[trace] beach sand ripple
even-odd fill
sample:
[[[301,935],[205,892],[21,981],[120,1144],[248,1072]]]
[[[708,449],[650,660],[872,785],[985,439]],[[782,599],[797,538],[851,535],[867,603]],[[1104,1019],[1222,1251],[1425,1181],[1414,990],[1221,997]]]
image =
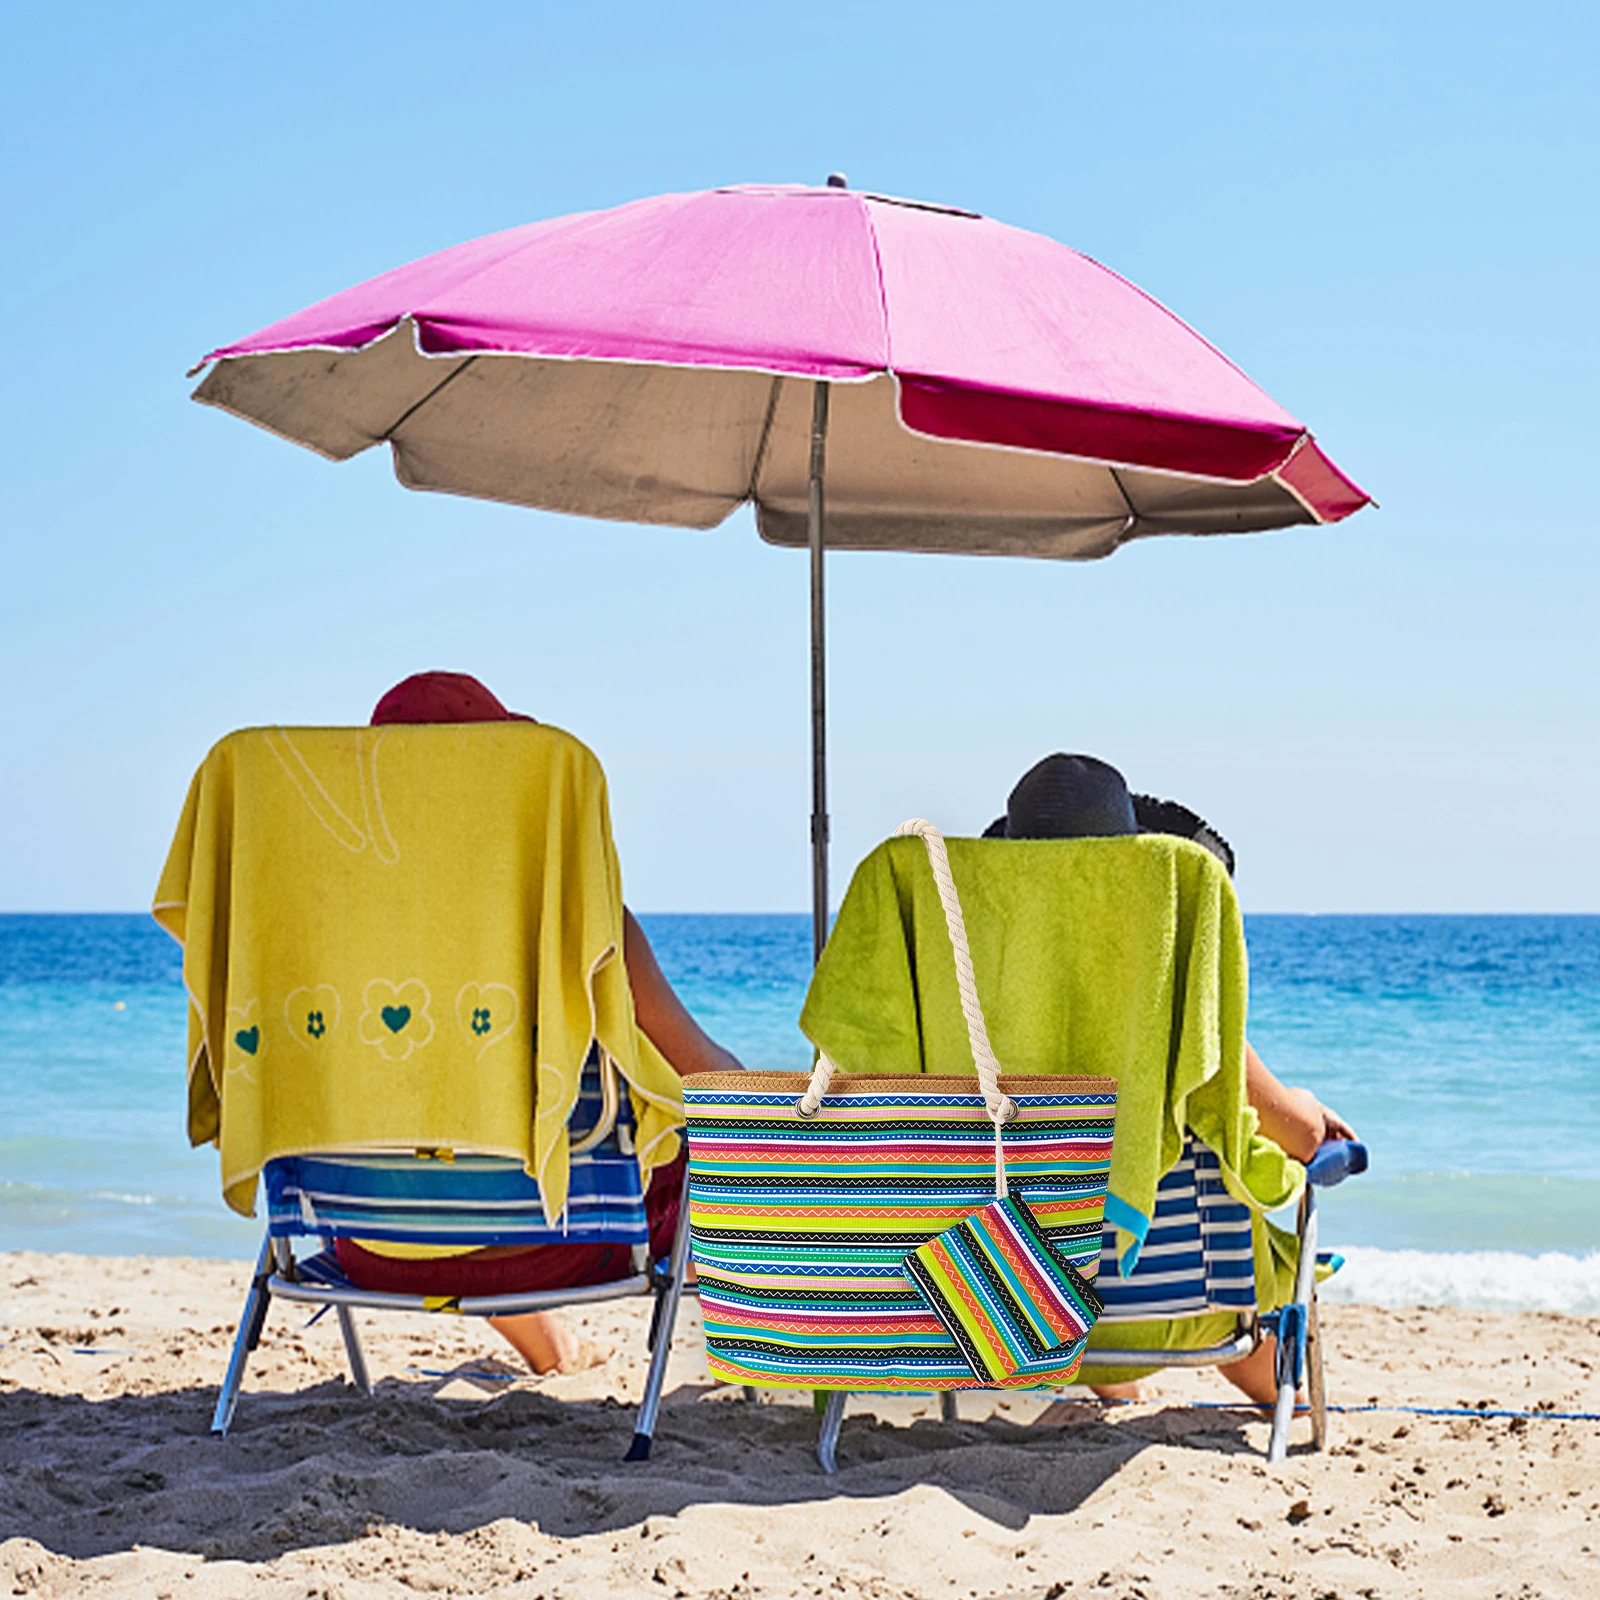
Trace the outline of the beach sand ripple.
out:
[[[933,1401],[854,1400],[832,1480],[817,1470],[810,1396],[765,1396],[754,1406],[706,1377],[694,1310],[684,1317],[652,1461],[623,1464],[644,1372],[644,1307],[631,1304],[568,1315],[621,1352],[605,1368],[541,1381],[519,1374],[490,1332],[460,1319],[362,1318],[377,1394],[369,1402],[348,1387],[334,1319],[307,1328],[304,1310],[275,1307],[228,1440],[212,1440],[207,1425],[247,1275],[236,1263],[17,1254],[0,1256],[0,1595],[351,1600],[435,1594],[524,1599],[636,1594],[698,1600],[827,1595],[832,1600],[1059,1600],[1077,1594],[1103,1600],[1325,1600],[1329,1597],[1591,1597],[1600,1593],[1600,1423],[1366,1413],[1334,1417],[1330,1452],[1310,1454],[1302,1422],[1285,1468],[1265,1467],[1266,1422],[1244,1409],[1199,1407],[1232,1395],[1213,1373],[1157,1379],[1145,1404],[1110,1411],[1040,1396],[964,1395],[959,1422],[942,1422]],[[1331,1394],[1345,1402],[1600,1411],[1600,1318],[1353,1306],[1326,1308]]]

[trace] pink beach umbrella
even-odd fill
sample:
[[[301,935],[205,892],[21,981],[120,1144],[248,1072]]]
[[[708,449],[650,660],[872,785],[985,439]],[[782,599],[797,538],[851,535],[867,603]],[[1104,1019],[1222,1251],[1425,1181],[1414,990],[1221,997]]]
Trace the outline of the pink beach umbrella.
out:
[[[707,529],[749,501],[764,539],[811,549],[814,929],[819,949],[828,923],[822,551],[830,547],[1093,559],[1145,535],[1237,533],[1343,519],[1370,499],[1331,463],[1307,430],[1187,325],[1126,280],[1068,247],[967,211],[853,191],[836,174],[825,187],[749,186],[659,197],[514,228],[433,255],[352,288],[211,354],[195,396],[338,460],[388,442],[401,483],[588,516]]]

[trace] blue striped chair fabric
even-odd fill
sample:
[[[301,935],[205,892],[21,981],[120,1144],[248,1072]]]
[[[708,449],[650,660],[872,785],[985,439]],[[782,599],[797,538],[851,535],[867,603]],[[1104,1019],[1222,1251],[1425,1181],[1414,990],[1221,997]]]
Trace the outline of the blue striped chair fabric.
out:
[[[397,1242],[482,1246],[599,1243],[646,1245],[648,1232],[640,1172],[631,1139],[633,1120],[628,1097],[621,1095],[615,1128],[594,1149],[571,1156],[568,1206],[553,1227],[546,1221],[538,1188],[519,1160],[462,1154],[448,1161],[405,1153],[309,1155],[275,1159],[265,1169],[270,1232],[275,1236],[357,1237]],[[598,1055],[591,1051],[569,1126],[576,1138],[596,1127],[603,1105]]]
[[[347,1153],[281,1158],[266,1165],[269,1224],[212,1419],[213,1434],[228,1433],[250,1354],[256,1347],[272,1300],[279,1299],[335,1309],[356,1387],[369,1396],[374,1391],[353,1313],[355,1308],[496,1316],[652,1293],[656,1296],[647,1379],[627,1460],[648,1459],[689,1254],[685,1205],[670,1256],[651,1267],[647,1261],[649,1233],[627,1094],[617,1096],[615,1124],[591,1149],[581,1147],[600,1127],[606,1104],[597,1049],[590,1054],[569,1125],[573,1137],[568,1204],[554,1229],[546,1221],[537,1185],[514,1159],[466,1155],[447,1160],[410,1154]],[[401,1294],[367,1290],[349,1281],[332,1246],[336,1238],[350,1236],[408,1242],[469,1245],[603,1243],[631,1246],[631,1272],[607,1282],[495,1296]],[[320,1236],[323,1249],[294,1261],[291,1238]]]
[[[1216,1311],[1250,1312],[1256,1306],[1254,1264],[1249,1209],[1226,1192],[1216,1154],[1190,1134],[1177,1163],[1159,1182],[1154,1217],[1134,1272],[1126,1280],[1118,1275],[1114,1229],[1106,1227],[1096,1288],[1104,1304],[1101,1323],[1195,1316]]]

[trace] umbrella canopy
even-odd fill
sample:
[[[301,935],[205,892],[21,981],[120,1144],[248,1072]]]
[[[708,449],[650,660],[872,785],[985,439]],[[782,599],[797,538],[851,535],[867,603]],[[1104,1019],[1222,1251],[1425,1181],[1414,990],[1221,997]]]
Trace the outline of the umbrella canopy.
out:
[[[1187,325],[1117,274],[1061,244],[962,210],[849,190],[836,174],[825,187],[747,186],[660,197],[512,229],[425,258],[335,296],[203,358],[214,365],[193,396],[339,460],[386,441],[403,484],[596,517],[709,529],[749,501],[764,539],[811,549],[813,942],[820,952],[828,918],[823,556],[825,546],[1091,559],[1143,535],[1233,533],[1339,520],[1369,502],[1296,421]]]
[[[836,188],[751,186],[655,198],[508,230],[434,255],[369,281],[208,355],[216,364],[194,395],[339,460],[387,441],[403,484],[598,517],[709,529],[750,500],[763,538],[782,544],[806,544],[812,383],[833,384],[827,474],[829,546],[1093,559],[1143,534],[1239,532],[1342,519],[1369,498],[1334,467],[1302,426],[1189,327],[1126,280],[1066,246],[973,213]]]

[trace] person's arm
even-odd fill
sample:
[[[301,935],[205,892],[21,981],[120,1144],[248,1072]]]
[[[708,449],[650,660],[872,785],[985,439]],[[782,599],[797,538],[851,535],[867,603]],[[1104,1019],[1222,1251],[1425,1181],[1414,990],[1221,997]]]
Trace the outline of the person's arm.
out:
[[[631,912],[624,909],[624,958],[630,982],[638,1025],[681,1077],[708,1071],[740,1071],[743,1063],[709,1037],[682,1004],[662,972],[646,936]]]
[[[1246,1043],[1247,1095],[1250,1104],[1256,1109],[1261,1132],[1296,1160],[1309,1161],[1323,1141],[1335,1139],[1354,1139],[1354,1133],[1344,1121],[1325,1107],[1307,1090],[1283,1085],[1268,1069],[1252,1046]]]

